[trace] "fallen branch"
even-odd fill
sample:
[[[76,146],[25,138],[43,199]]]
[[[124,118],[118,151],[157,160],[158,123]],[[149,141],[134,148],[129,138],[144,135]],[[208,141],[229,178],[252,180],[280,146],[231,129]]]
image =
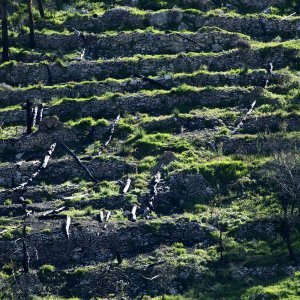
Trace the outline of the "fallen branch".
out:
[[[297,14],[295,13],[297,12],[295,12],[291,14],[282,18],[279,22],[286,20],[291,17]]]
[[[140,276],[147,280],[151,281],[159,277],[161,276],[159,275],[157,275],[151,278],[145,277],[144,275],[140,274]]]
[[[67,207],[63,206],[62,207],[55,209],[47,211],[42,214],[43,217],[50,215],[58,214],[58,213],[63,211],[67,209],[65,208]]]

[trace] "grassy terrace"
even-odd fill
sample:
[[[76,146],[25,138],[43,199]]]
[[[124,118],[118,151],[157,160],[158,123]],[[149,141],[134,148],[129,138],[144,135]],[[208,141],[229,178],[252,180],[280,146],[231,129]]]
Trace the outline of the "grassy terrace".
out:
[[[41,17],[34,1],[33,8],[36,47],[29,48],[29,28],[26,4],[13,0],[8,3],[9,61],[0,64],[0,252],[0,299],[64,300],[68,299],[223,300],[296,299],[300,298],[299,281],[300,239],[299,199],[300,95],[300,16],[299,3],[294,0],[270,0],[266,5],[264,1],[230,0],[223,6],[220,1],[168,0],[44,1],[45,18]],[[27,101],[45,105],[42,122],[32,128],[33,133],[26,134],[26,112],[22,106]],[[38,168],[54,141],[56,146],[46,169]],[[65,151],[61,142],[68,146],[89,171],[90,175]],[[26,243],[29,258],[29,274],[25,274],[23,239]],[[12,189],[27,181],[33,173],[38,175],[20,192]],[[284,181],[294,194],[280,188],[277,178]],[[154,178],[159,170],[161,179],[156,186]],[[131,181],[128,192],[123,192],[129,177]],[[86,38],[75,35],[74,28],[82,32]],[[135,204],[137,221],[130,214]],[[24,206],[28,211],[24,230]],[[271,61],[274,67],[272,73],[267,70]],[[108,221],[101,222],[101,211]],[[114,128],[114,123],[119,113],[120,119]],[[289,205],[285,215],[284,200]],[[60,211],[46,215],[54,208]],[[293,251],[296,261],[291,257],[290,247]],[[256,100],[253,111],[249,110]]]

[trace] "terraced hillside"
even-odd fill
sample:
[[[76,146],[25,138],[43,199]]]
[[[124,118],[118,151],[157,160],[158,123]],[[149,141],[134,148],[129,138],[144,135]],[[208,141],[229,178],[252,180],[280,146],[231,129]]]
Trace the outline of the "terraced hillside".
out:
[[[33,7],[35,47],[29,47],[29,29],[26,3],[8,0],[9,60],[0,66],[0,299],[300,299],[300,223],[299,104],[300,79],[300,3],[290,0],[228,0],[225,5],[217,0],[139,0],[77,1],[44,0],[45,18],[41,17],[34,1]]]

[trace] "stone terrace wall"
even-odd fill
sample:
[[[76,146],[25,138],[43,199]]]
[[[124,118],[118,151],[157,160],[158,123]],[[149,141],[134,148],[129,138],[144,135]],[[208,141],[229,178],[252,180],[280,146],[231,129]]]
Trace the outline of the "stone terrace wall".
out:
[[[53,183],[60,183],[66,180],[80,177],[84,179],[86,175],[73,159],[63,159],[53,160],[52,158],[46,170],[41,173],[38,178],[39,181],[47,181]],[[97,158],[90,161],[85,161],[83,162],[92,172],[97,179],[118,179],[124,175],[135,171],[135,165],[126,163],[125,161],[114,159],[104,160],[106,159]],[[0,165],[0,185],[8,188],[14,186],[27,180],[28,176],[31,176],[37,169],[40,163],[39,161],[33,161],[31,162],[25,162],[20,165],[4,163],[5,164]]]
[[[89,82],[66,85],[62,85],[54,87],[49,86],[45,87],[37,87],[29,89],[22,89],[16,88],[0,90],[1,107],[25,103],[27,99],[41,99],[44,103],[52,100],[54,97],[59,98],[68,97],[66,98],[89,97],[104,94],[108,92],[136,92],[142,89],[152,89],[158,87],[150,83],[148,83],[138,78],[133,78],[122,82],[112,81]],[[186,84],[194,86],[222,86],[226,85],[233,86],[259,86],[264,87],[267,79],[269,80],[269,84],[279,84],[289,79],[285,75],[277,74],[268,75],[265,71],[245,73],[240,74],[212,73],[201,73],[190,76],[182,76],[173,78],[172,76],[158,77],[154,79],[170,88],[182,84]]]
[[[131,56],[135,54],[172,54],[186,51],[187,52],[208,51],[218,52],[235,47],[237,40],[241,39],[239,34],[226,33],[217,31],[209,31],[211,32],[181,33],[180,36],[174,33],[167,34],[163,33],[139,32],[127,33],[123,32],[113,35],[85,34],[86,41],[84,46],[82,39],[74,34],[70,35],[60,34],[41,34],[37,33],[35,39],[37,49],[52,49],[62,51],[68,51],[76,49],[81,49],[86,46],[86,56],[93,59],[104,58],[110,58],[120,56]],[[15,44],[24,46],[28,44],[27,37],[23,36],[15,41]],[[192,43],[190,40],[196,41]]]
[[[237,137],[220,141],[219,142],[222,146],[223,151],[225,155],[240,153],[245,154],[251,154],[255,155],[262,154],[267,154],[289,150],[293,150],[299,148],[300,144],[300,140],[296,138],[274,137],[250,138],[241,138]]]
[[[28,245],[36,248],[39,254],[39,260],[31,263],[35,265],[51,264],[57,266],[61,266],[70,263],[76,263],[78,260],[82,264],[100,261],[106,261],[113,258],[115,251],[119,251],[123,257],[131,257],[138,253],[147,252],[162,244],[171,244],[175,242],[191,243],[191,244],[205,240],[209,234],[202,225],[196,222],[189,222],[183,219],[170,222],[158,221],[159,223],[154,224],[156,221],[151,222],[139,221],[137,223],[125,226],[125,222],[111,223],[107,223],[107,231],[103,230],[103,225],[95,222],[81,222],[76,225],[71,223],[71,235],[68,240],[64,235],[60,225],[62,221],[52,221],[52,234],[35,233],[28,236]],[[0,258],[0,263],[7,262],[9,258],[17,261],[21,261],[21,254],[16,252],[16,244],[12,241],[0,240],[0,250],[3,255]],[[33,228],[37,224],[32,224]]]
[[[173,9],[165,11],[153,12],[149,12],[142,15],[134,14],[129,10],[122,8],[115,8],[105,12],[104,14],[96,18],[82,17],[79,21],[78,17],[68,21],[65,25],[69,27],[75,27],[81,30],[101,32],[112,30],[131,28],[138,28],[142,29],[151,26],[162,29],[172,29],[180,30],[184,29],[193,30],[197,30],[204,26],[214,26],[222,28],[229,31],[240,32],[256,37],[269,36],[275,36],[279,34],[283,35],[288,38],[296,37],[300,30],[300,19],[292,20],[284,20],[279,22],[280,19],[270,19],[263,17],[259,18],[245,17],[234,17],[226,15],[217,15],[219,16],[190,13],[177,9]],[[40,25],[42,29],[44,25],[42,21]]]
[[[266,1],[258,0],[228,0],[230,1],[226,1],[226,4],[232,5],[243,9],[251,9],[262,10],[271,6],[283,7],[289,4],[289,0],[270,0]],[[212,9],[213,8],[220,7],[221,3],[217,6],[216,1],[212,0],[180,0],[176,2],[181,6],[194,8],[198,8],[204,10]],[[139,0],[122,0],[119,4],[126,6],[132,6],[134,7],[139,6]]]
[[[59,83],[71,81],[84,81],[94,79],[102,80],[108,77],[121,78],[144,75],[154,75],[161,71],[172,72],[184,72],[189,69],[191,73],[198,70],[205,64],[210,71],[223,71],[238,68],[243,68],[246,62],[250,68],[264,68],[268,62],[272,61],[275,69],[286,67],[288,65],[292,66],[297,63],[296,57],[298,52],[295,50],[279,46],[275,47],[251,51],[246,55],[238,50],[225,53],[221,53],[209,55],[196,54],[191,56],[187,55],[167,56],[159,58],[124,59],[120,60],[110,60],[101,62],[87,61],[71,63],[64,67],[54,64],[49,64],[53,83]],[[47,84],[49,80],[47,68],[42,64],[30,64],[20,63],[14,66],[11,65],[0,68],[0,82],[4,82],[12,85],[20,85],[36,84],[40,82]]]
[[[122,113],[134,113],[138,111],[144,113],[148,113],[154,115],[158,115],[164,113],[169,113],[176,107],[184,106],[201,107],[205,106],[210,107],[226,107],[230,105],[238,105],[247,106],[255,100],[257,100],[259,104],[265,102],[264,98],[261,94],[262,90],[261,88],[248,89],[238,89],[221,90],[223,89],[211,90],[206,90],[193,92],[173,93],[161,94],[150,96],[139,94],[128,96],[118,97],[106,100],[97,100],[99,99],[84,101],[65,101],[58,105],[52,107],[47,111],[51,115],[56,115],[62,120],[71,118],[75,118],[91,116],[94,118],[107,117],[115,116],[116,110]]]

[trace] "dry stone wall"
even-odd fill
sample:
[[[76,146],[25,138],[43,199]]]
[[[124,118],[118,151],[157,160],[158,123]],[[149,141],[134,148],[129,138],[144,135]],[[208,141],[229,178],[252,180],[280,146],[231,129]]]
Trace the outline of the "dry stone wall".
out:
[[[202,225],[197,222],[190,222],[184,219],[167,222],[155,223],[144,221],[138,221],[137,223],[125,226],[125,222],[111,223],[107,223],[107,230],[104,230],[102,225],[97,222],[78,222],[75,224],[71,224],[71,234],[69,239],[65,237],[61,228],[61,221],[51,221],[52,232],[50,234],[36,233],[30,234],[28,238],[28,246],[35,247],[39,255],[38,261],[31,261],[33,265],[51,264],[55,266],[62,266],[71,263],[75,264],[80,261],[82,265],[93,262],[106,261],[114,258],[115,251],[119,251],[123,257],[130,257],[138,253],[151,251],[161,244],[172,244],[175,242],[182,242],[188,244],[193,244],[197,242],[204,241],[208,236],[208,231]],[[3,254],[0,259],[1,264],[8,259],[21,262],[21,256],[19,252],[16,252],[16,244],[12,241],[0,240],[0,250]]]
[[[159,71],[170,72],[184,72],[188,69],[191,72],[197,71],[205,65],[211,71],[221,71],[230,70],[234,68],[242,68],[247,64],[249,68],[265,68],[269,61],[273,61],[274,69],[283,68],[297,63],[297,51],[293,49],[285,48],[281,46],[276,46],[268,48],[250,51],[246,57],[244,52],[236,51],[206,55],[199,54],[189,55],[163,56],[158,58],[124,59],[109,60],[102,62],[89,61],[73,62],[63,67],[56,64],[49,64],[53,84],[71,81],[84,81],[94,79],[102,80],[108,77],[123,78],[132,76],[151,75],[156,75]],[[0,68],[0,82],[13,85],[24,85],[41,83],[48,84],[49,80],[47,68],[42,64],[29,64],[19,63],[15,66],[11,65]]]
[[[86,52],[85,57],[92,59],[105,58],[110,58],[120,56],[131,56],[135,54],[162,54],[160,53],[170,54],[182,52],[199,51],[208,51],[218,52],[232,48],[241,37],[239,34],[228,33],[220,31],[213,31],[207,32],[185,33],[179,34],[171,33],[167,34],[163,33],[141,32],[134,32],[129,34],[125,32],[121,32],[113,35],[85,34],[85,44],[79,37],[74,34],[36,34],[35,41],[38,49],[53,49],[59,51],[67,51],[86,48]],[[25,46],[27,43],[27,37],[25,36],[13,43]]]
[[[37,99],[42,99],[44,103],[51,101],[54,98],[74,98],[78,97],[83,98],[104,94],[110,92],[136,92],[142,89],[151,89],[159,87],[138,78],[133,78],[119,82],[114,80],[106,81],[93,81],[82,83],[54,86],[36,87],[24,89],[14,88],[0,90],[0,96],[1,100],[0,107],[14,105],[26,102],[26,100]],[[242,74],[228,73],[217,73],[199,72],[199,74],[194,74],[190,77],[188,74],[174,77],[168,74],[164,76],[154,78],[157,82],[169,87],[174,87],[183,84],[187,84],[193,86],[222,86],[226,85],[233,86],[237,85],[242,86],[259,86],[264,87],[267,79],[270,85],[283,83],[289,79],[289,77],[279,74],[267,74],[266,71],[260,71]]]
[[[49,181],[54,184],[64,182],[67,178],[71,179],[78,178],[85,178],[85,174],[73,160],[64,158],[50,161],[49,166],[39,175],[39,181]],[[124,174],[135,172],[135,164],[129,164],[121,160],[115,159],[106,159],[96,158],[90,161],[84,161],[84,163],[93,173],[97,179],[118,179]],[[40,163],[39,161],[34,161],[30,162],[25,162],[17,164],[13,164],[5,163],[0,166],[0,185],[9,188],[25,181],[36,171]]]
[[[102,32],[105,31],[130,28],[144,28],[151,26],[161,29],[168,29],[173,28],[177,30],[197,30],[204,26],[215,26],[230,31],[244,33],[255,37],[268,36],[275,36],[280,34],[287,38],[293,38],[300,32],[300,22],[299,18],[291,20],[280,20],[279,18],[253,17],[240,17],[221,14],[219,15],[206,15],[200,12],[196,14],[192,12],[186,12],[179,9],[173,9],[164,11],[152,12],[147,12],[144,14],[135,14],[129,10],[122,8],[115,8],[105,12],[104,14],[95,18],[82,17],[80,20],[74,19],[67,22],[66,26],[71,27],[75,27],[81,30]]]

